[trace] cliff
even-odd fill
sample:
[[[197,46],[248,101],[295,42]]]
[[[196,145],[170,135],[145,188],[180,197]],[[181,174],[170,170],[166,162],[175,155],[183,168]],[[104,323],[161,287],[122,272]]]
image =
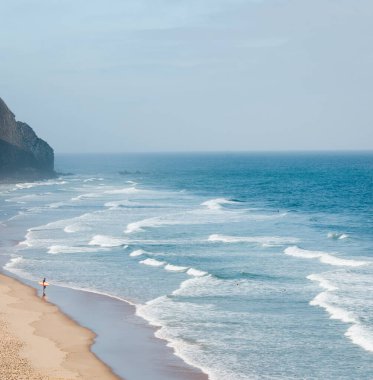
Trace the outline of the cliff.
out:
[[[54,168],[54,151],[46,142],[38,137],[30,126],[22,122],[16,121],[15,116],[9,109],[3,100],[0,97],[0,179],[11,178],[22,180],[23,179],[29,180],[53,177],[55,175]]]

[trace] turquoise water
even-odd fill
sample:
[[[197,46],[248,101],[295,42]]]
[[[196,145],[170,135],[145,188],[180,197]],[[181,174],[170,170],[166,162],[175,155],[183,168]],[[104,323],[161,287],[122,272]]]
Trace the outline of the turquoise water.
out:
[[[48,181],[0,186],[0,213],[2,243],[6,257],[5,269],[28,279],[39,280],[42,273],[51,283],[115,296],[135,304],[139,315],[160,328],[156,335],[166,339],[180,357],[208,373],[212,379],[373,379],[373,210],[372,188],[373,154],[264,154],[170,154],[57,156],[57,170],[75,174]]]

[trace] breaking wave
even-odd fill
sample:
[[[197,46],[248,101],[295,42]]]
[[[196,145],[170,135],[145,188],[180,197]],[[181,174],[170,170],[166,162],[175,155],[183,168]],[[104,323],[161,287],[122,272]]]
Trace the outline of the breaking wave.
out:
[[[133,257],[137,257],[143,255],[147,253],[145,250],[141,249],[137,250],[136,250],[130,253],[129,256]]]
[[[105,194],[135,194],[145,191],[139,189],[134,186],[131,187],[130,187],[119,189],[109,190],[105,191]]]
[[[64,232],[69,233],[74,233],[88,230],[88,228],[87,226],[80,223],[76,223],[69,225],[65,227],[64,228]]]
[[[350,259],[345,259],[339,258],[328,253],[320,251],[311,251],[300,248],[296,246],[285,248],[284,253],[287,255],[307,259],[317,259],[322,263],[337,266],[345,266],[356,267],[368,264],[367,262]]]
[[[21,268],[19,267],[27,261],[21,256],[17,256],[11,255],[13,256],[8,263],[6,263],[3,267],[3,269],[8,271],[19,276],[29,280],[34,280],[34,277],[32,276]]]
[[[349,237],[349,235],[345,233],[328,233],[327,236],[328,238],[337,240],[341,240],[345,239]]]
[[[164,266],[166,263],[163,261],[159,261],[155,259],[149,258],[146,259],[139,262],[142,264],[152,266],[159,267]]]
[[[202,277],[207,275],[208,273],[208,272],[192,268],[189,268],[186,273],[191,276],[196,277]]]
[[[62,185],[68,183],[65,181],[60,180],[56,181],[46,181],[36,182],[24,183],[20,183],[16,184],[16,189],[28,189],[40,186],[47,186],[58,185]]]
[[[178,222],[165,219],[166,218],[159,217],[155,217],[153,218],[149,218],[135,222],[129,223],[126,228],[124,232],[124,233],[129,234],[144,231],[144,228],[161,227],[159,226],[167,225],[178,224]]]
[[[235,204],[239,202],[231,200],[230,199],[222,198],[216,198],[214,199],[208,200],[200,204],[203,206],[206,206],[208,209],[213,210],[219,210],[223,208],[223,205],[228,204]]]
[[[336,305],[339,299],[331,293],[328,293],[331,291],[326,291],[318,294],[314,299],[310,301],[310,305],[314,306],[318,306],[325,309],[330,315],[330,319],[334,319],[339,320],[345,323],[356,323],[357,320],[353,313],[346,310]]]
[[[84,193],[86,194],[82,194],[75,197],[71,198],[72,201],[77,201],[85,199],[94,198],[99,197],[101,195],[98,193]]]
[[[268,237],[262,236],[246,237],[232,236],[216,234],[209,235],[208,241],[214,242],[235,243],[256,243],[261,244],[266,246],[277,245],[281,245],[295,243],[299,241],[299,239],[292,237]]]
[[[166,270],[176,272],[184,272],[189,269],[187,268],[189,267],[178,266],[170,264],[166,264],[164,268]]]
[[[127,244],[127,240],[108,236],[104,235],[95,235],[90,241],[88,244],[91,245],[103,247],[117,247],[124,246]]]
[[[364,327],[360,324],[355,324],[350,327],[349,328],[345,334],[345,336],[349,338],[354,344],[358,345],[367,351],[373,352],[373,333]]]
[[[71,246],[57,245],[53,245],[49,247],[48,252],[48,253],[52,254],[69,253],[74,253],[91,252],[95,252],[105,250],[105,248],[96,248],[80,246]]]
[[[9,262],[5,264],[4,269],[8,270],[17,266],[21,263],[25,261],[25,259],[21,256],[17,256],[19,257],[15,257],[11,258]]]
[[[326,290],[317,295],[309,304],[313,306],[317,306],[326,310],[331,319],[339,320],[344,323],[353,324],[348,329],[345,334],[354,344],[358,345],[367,351],[373,352],[373,332],[361,325],[359,318],[354,313],[343,308],[338,305],[339,297],[333,293],[339,289],[332,284],[321,275],[316,274],[312,274],[306,277],[312,281],[317,281],[320,287]]]

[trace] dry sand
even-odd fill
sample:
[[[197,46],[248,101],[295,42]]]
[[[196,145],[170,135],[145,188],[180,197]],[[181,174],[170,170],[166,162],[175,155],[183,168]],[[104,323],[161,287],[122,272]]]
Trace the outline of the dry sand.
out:
[[[45,299],[38,297],[35,290],[9,277],[0,274],[0,380],[25,380],[96,379],[118,379],[106,365],[102,362],[89,350],[95,338],[95,334],[91,331],[82,327],[62,313],[55,305],[51,304]]]

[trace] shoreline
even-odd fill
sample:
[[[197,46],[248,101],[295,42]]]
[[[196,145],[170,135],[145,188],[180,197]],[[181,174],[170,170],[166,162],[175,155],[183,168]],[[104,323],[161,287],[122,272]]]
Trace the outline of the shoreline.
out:
[[[119,299],[86,291],[54,286],[48,287],[47,291],[48,301],[44,301],[38,295],[38,291],[31,282],[15,275],[0,271],[0,306],[3,302],[3,285],[12,282],[18,289],[22,297],[26,297],[33,310],[37,306],[47,307],[60,317],[52,324],[58,331],[61,325],[74,325],[76,329],[86,334],[83,350],[87,356],[91,356],[92,366],[101,367],[101,375],[95,378],[106,379],[139,379],[169,380],[173,379],[188,380],[208,380],[208,376],[198,368],[189,365],[176,355],[173,349],[167,346],[168,342],[153,336],[157,329],[135,314],[135,307]],[[58,379],[95,379],[90,375],[86,377],[58,377]],[[43,332],[47,339],[52,339],[50,328],[46,327]],[[71,368],[78,364],[72,357]],[[24,325],[26,321],[19,319],[19,326]],[[48,322],[43,320],[43,324],[47,326]],[[34,358],[30,357],[32,367]],[[22,336],[18,338],[22,341]]]
[[[1,352],[0,359],[1,363],[0,370],[1,378],[8,379],[18,378],[39,379],[108,379],[112,380],[119,379],[106,364],[101,361],[90,349],[96,337],[92,331],[81,326],[67,316],[56,306],[38,297],[36,290],[7,275],[0,273],[0,326],[1,336],[0,340]]]

